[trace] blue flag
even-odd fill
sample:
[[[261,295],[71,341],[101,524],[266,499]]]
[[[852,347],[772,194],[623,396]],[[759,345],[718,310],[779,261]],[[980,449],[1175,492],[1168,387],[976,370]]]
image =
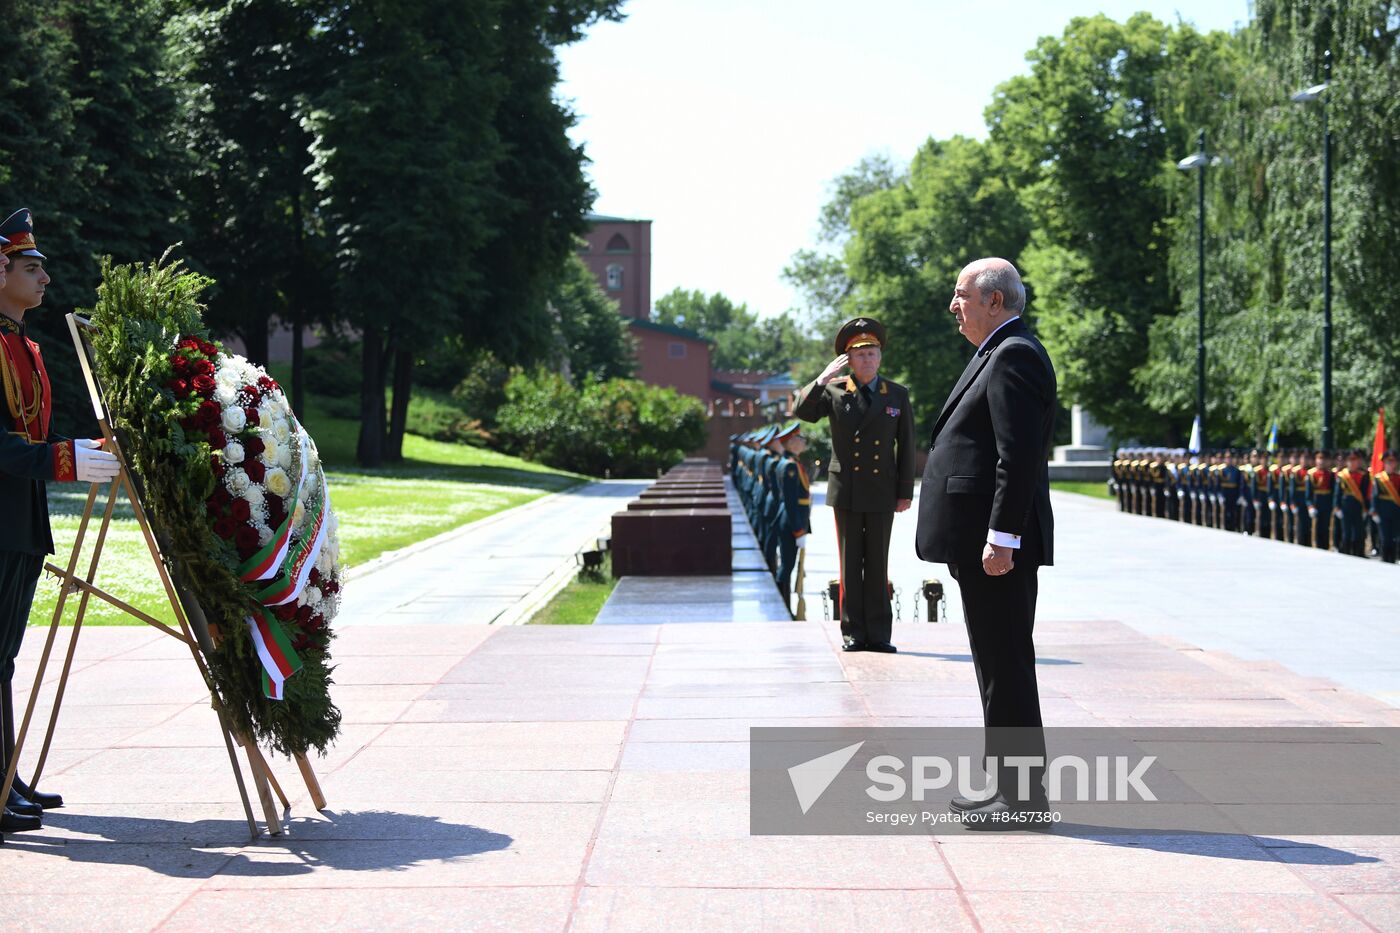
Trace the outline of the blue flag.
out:
[[[1201,422],[1198,415],[1193,422],[1188,448],[1190,453],[1197,454],[1201,453]]]
[[[1277,419],[1275,418],[1272,424],[1267,444],[1267,452],[1273,454],[1277,452],[1278,446],[1278,428]]]

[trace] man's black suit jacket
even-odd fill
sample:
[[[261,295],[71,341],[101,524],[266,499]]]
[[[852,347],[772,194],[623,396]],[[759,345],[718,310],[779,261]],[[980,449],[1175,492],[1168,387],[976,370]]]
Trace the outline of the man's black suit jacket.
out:
[[[934,427],[920,493],[916,551],[923,561],[963,564],[978,563],[990,529],[1021,536],[1021,547],[1014,556],[1015,563],[1034,566],[1053,564],[1053,517],[1050,504],[1047,462],[1051,448],[1056,410],[1056,376],[1048,354],[1021,318],[1004,325],[971,360],[945,404]]]

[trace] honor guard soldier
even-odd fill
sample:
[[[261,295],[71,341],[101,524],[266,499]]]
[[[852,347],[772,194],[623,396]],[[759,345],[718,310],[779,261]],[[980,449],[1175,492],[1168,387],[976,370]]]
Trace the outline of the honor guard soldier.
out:
[[[827,502],[835,514],[840,571],[840,610],[844,651],[891,651],[892,616],[888,576],[888,552],[894,512],[906,511],[912,504],[914,457],[913,417],[907,388],[878,375],[886,335],[883,325],[873,318],[861,317],[845,322],[835,338],[836,357],[819,376],[800,390],[794,414],[808,423],[829,418],[832,451],[828,472]],[[849,376],[840,374],[848,366]]]
[[[1335,495],[1336,477],[1332,467],[1332,461],[1329,451],[1317,451],[1314,456],[1315,465],[1304,472],[1305,507],[1313,547],[1325,550],[1330,549],[1330,533],[1334,510],[1336,506]]]
[[[1363,466],[1364,454],[1361,450],[1351,450],[1347,454],[1345,467],[1336,473],[1336,508],[1338,520],[1337,550],[1341,553],[1366,558],[1365,547],[1366,523],[1371,501],[1371,477]]]
[[[1272,538],[1272,517],[1269,498],[1269,483],[1270,471],[1267,452],[1255,450],[1252,456],[1252,479],[1254,522],[1253,531],[1257,538]]]
[[[1268,480],[1267,493],[1273,539],[1284,542],[1287,538],[1287,504],[1284,495],[1284,476],[1285,454],[1280,450],[1268,470]]]
[[[810,529],[810,514],[811,504],[810,479],[799,459],[807,444],[800,431],[800,422],[795,421],[781,431],[777,438],[786,450],[778,468],[778,481],[781,499],[777,535],[779,557],[776,578],[779,590],[786,604],[790,602],[792,574],[796,566],[798,551],[805,546]]]
[[[771,573],[776,574],[778,566],[779,532],[778,528],[782,498],[779,482],[779,470],[785,451],[779,437],[782,429],[775,425],[769,433],[765,451],[764,467],[765,498],[759,519],[764,529],[761,543],[766,563]]]
[[[1372,474],[1371,512],[1378,526],[1378,543],[1381,561],[1395,563],[1400,556],[1400,462],[1395,451],[1388,450],[1384,453],[1382,470]]]
[[[1124,475],[1125,455],[1124,449],[1120,447],[1115,451],[1115,455],[1111,465],[1111,474],[1110,491],[1117,499],[1119,512],[1127,512],[1127,487]]]
[[[0,380],[4,391],[3,428],[0,432],[0,498],[5,504],[6,519],[0,523],[0,733],[0,775],[9,765],[15,750],[14,670],[45,556],[54,552],[46,496],[47,481],[107,482],[119,472],[114,455],[98,449],[98,441],[60,439],[50,433],[52,406],[51,386],[38,345],[28,338],[24,315],[41,304],[49,278],[44,267],[46,257],[37,248],[30,211],[22,209],[0,224],[0,356]],[[62,806],[62,797],[30,788],[17,774],[0,819],[0,832],[12,832],[40,828],[42,810]]]
[[[1309,515],[1310,500],[1307,486],[1308,460],[1312,452],[1305,450],[1297,450],[1291,476],[1291,492],[1293,503],[1294,527],[1294,543],[1304,547],[1312,547],[1312,522]]]
[[[1235,450],[1226,450],[1218,474],[1220,489],[1220,499],[1223,516],[1221,526],[1225,531],[1236,532],[1242,528],[1240,522],[1242,502],[1242,474],[1237,464]]]
[[[1176,451],[1172,450],[1163,451],[1164,468],[1166,477],[1164,489],[1164,517],[1172,521],[1178,520],[1179,514],[1179,500],[1178,495],[1179,485],[1179,475],[1177,469]]]
[[[1176,517],[1178,521],[1190,523],[1191,519],[1191,502],[1189,497],[1190,465],[1185,451],[1178,448],[1175,452],[1175,471]]]
[[[1160,518],[1164,518],[1166,513],[1167,467],[1164,450],[1156,449],[1152,453],[1148,466],[1151,494],[1151,515]]]

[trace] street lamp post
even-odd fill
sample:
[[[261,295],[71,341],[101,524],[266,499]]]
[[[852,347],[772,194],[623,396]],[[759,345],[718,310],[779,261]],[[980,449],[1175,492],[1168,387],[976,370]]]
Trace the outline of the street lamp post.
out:
[[[1323,377],[1322,394],[1323,416],[1321,448],[1329,450],[1333,447],[1332,407],[1332,323],[1331,244],[1332,135],[1329,127],[1325,93],[1330,88],[1331,54],[1329,50],[1324,55],[1325,81],[1294,94],[1291,98],[1293,102],[1303,104],[1317,102],[1321,110],[1323,137],[1323,294],[1324,306],[1323,329]]]
[[[1178,169],[1185,171],[1196,171],[1198,182],[1198,273],[1197,382],[1196,416],[1201,432],[1200,444],[1202,451],[1208,447],[1205,441],[1205,266],[1205,173],[1210,160],[1205,147],[1205,132],[1203,128],[1198,134],[1197,152],[1177,162]]]

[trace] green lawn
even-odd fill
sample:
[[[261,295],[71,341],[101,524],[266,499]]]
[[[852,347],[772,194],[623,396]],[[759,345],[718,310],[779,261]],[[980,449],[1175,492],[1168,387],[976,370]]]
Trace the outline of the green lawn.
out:
[[[598,613],[616,585],[616,580],[612,578],[610,555],[605,557],[600,575],[595,577],[577,576],[547,604],[529,620],[530,624],[569,625],[573,624],[584,625],[593,623]]]
[[[583,478],[484,449],[439,442],[410,435],[404,441],[404,464],[370,471],[353,467],[357,422],[320,415],[313,400],[306,422],[327,466],[332,500],[339,519],[343,558],[352,566],[459,526],[579,483]],[[170,620],[163,592],[131,511],[123,499],[119,503],[95,583],[155,617]],[[86,488],[71,484],[51,484],[50,503],[57,555],[53,560],[61,566],[66,564],[85,504]],[[47,623],[52,617],[58,593],[51,580],[40,581],[30,623]],[[141,624],[95,599],[85,617],[85,624]],[[80,572],[86,568],[106,494],[105,488],[85,547]],[[77,602],[70,596],[65,615],[71,622]]]
[[[1102,499],[1111,499],[1114,497],[1109,493],[1106,482],[1060,481],[1052,481],[1050,485],[1053,490],[1074,493]]]

